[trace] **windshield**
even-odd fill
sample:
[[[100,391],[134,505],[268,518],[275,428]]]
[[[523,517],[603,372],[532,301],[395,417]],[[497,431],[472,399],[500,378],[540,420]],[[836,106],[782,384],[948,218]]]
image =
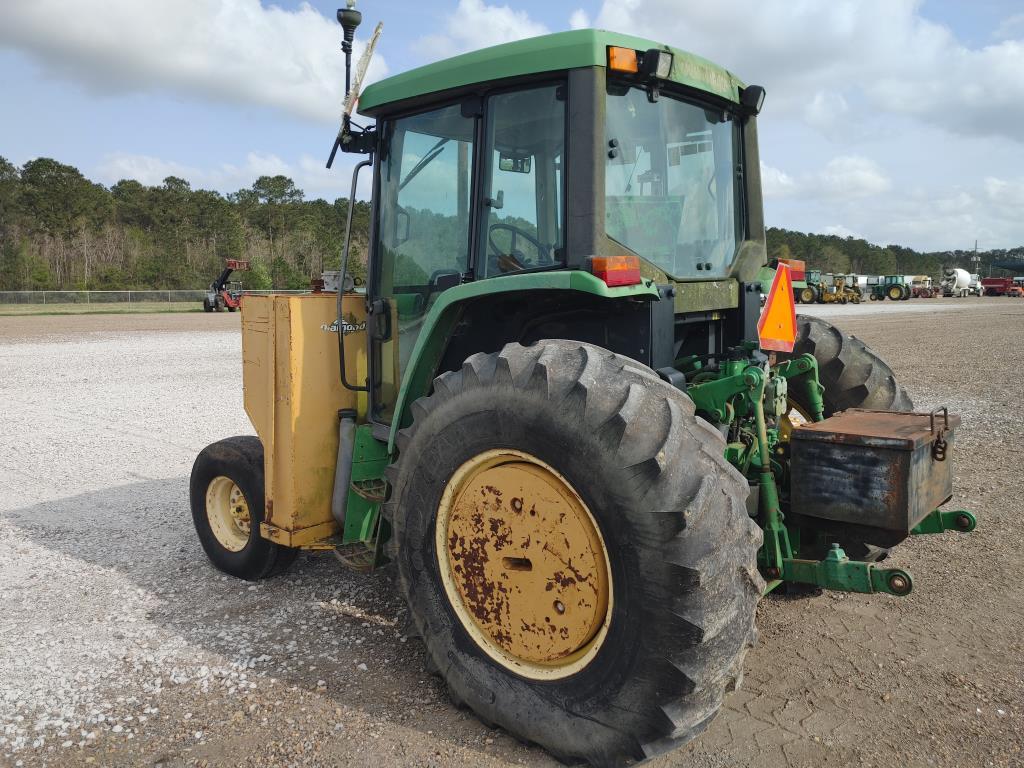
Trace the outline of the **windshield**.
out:
[[[663,93],[653,103],[646,89],[609,83],[605,127],[608,151],[606,169],[606,234],[676,278],[705,278],[726,276],[736,250],[741,224],[738,213],[736,172],[739,137],[739,125],[727,112],[678,100]]]

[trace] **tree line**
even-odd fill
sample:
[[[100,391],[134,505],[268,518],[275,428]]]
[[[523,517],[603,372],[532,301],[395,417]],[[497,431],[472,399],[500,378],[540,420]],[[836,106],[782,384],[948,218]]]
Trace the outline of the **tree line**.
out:
[[[209,190],[193,189],[187,180],[171,176],[155,187],[124,179],[109,187],[88,180],[78,169],[49,158],[37,158],[17,167],[0,156],[0,290],[192,289],[206,287],[221,269],[225,258],[248,259],[253,269],[242,277],[247,288],[302,288],[326,269],[338,269],[348,206],[346,198],[308,200],[291,179],[281,175],[259,177],[250,188],[225,195]],[[803,233],[770,227],[767,237],[769,256],[802,259],[825,272],[873,274],[927,274],[939,278],[944,268],[958,266],[972,271],[972,251],[921,252],[895,245],[879,246],[858,238]],[[356,201],[350,269],[357,276],[365,276],[370,214],[369,203]],[[980,252],[982,274],[988,274],[994,261],[1024,257],[1024,247]]]
[[[891,274],[924,275],[941,278],[945,269],[959,267],[971,272],[975,272],[974,251],[960,249],[947,251],[923,252],[896,245],[879,246],[858,238],[797,232],[770,227],[767,231],[767,244],[769,256],[773,258],[794,258],[806,261],[808,267],[838,274],[887,275]],[[983,277],[993,272],[993,262],[1024,259],[1024,246],[1014,248],[979,251],[978,271]],[[1004,274],[996,269],[995,274]]]
[[[207,286],[223,267],[225,258],[249,259],[252,269],[242,277],[247,288],[302,288],[326,269],[338,269],[349,201],[306,200],[303,192],[286,176],[260,176],[250,188],[225,195],[210,190],[193,189],[187,180],[170,175],[159,186],[147,186],[133,180],[122,180],[108,188],[86,178],[78,169],[49,158],[34,159],[19,168],[0,156],[0,290],[194,289]],[[365,275],[370,209],[368,202],[355,203],[350,269],[354,275]]]

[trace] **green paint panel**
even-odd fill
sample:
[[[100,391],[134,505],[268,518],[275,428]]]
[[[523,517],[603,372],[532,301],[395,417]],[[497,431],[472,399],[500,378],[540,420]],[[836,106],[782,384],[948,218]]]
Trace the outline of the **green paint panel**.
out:
[[[673,281],[676,292],[674,303],[674,311],[678,314],[691,312],[738,308],[739,300],[739,286],[737,281],[733,279],[722,279],[707,281]]]
[[[431,93],[440,92],[468,85],[507,78],[593,66],[607,66],[607,46],[620,46],[643,51],[653,48],[672,51],[674,59],[669,80],[708,92],[735,103],[744,84],[728,71],[698,56],[646,39],[599,30],[586,29],[564,32],[526,39],[471,52],[408,71],[368,86],[360,99],[359,112],[373,117],[387,105]]]
[[[383,479],[384,471],[391,460],[387,444],[373,438],[369,425],[361,425],[356,428],[351,479],[353,484]],[[354,487],[350,487],[342,542],[346,544],[361,541],[372,540],[377,516],[381,505],[379,501],[371,501],[356,491]]]
[[[525,273],[496,277],[464,284],[444,291],[435,302],[424,319],[422,328],[411,354],[395,406],[388,446],[388,451],[393,452],[397,433],[400,427],[405,425],[407,406],[427,392],[448,338],[458,318],[460,305],[467,300],[490,295],[541,290],[579,291],[604,298],[619,299],[634,297],[659,298],[658,290],[654,282],[646,281],[636,285],[611,288],[591,273],[578,270],[562,270]]]

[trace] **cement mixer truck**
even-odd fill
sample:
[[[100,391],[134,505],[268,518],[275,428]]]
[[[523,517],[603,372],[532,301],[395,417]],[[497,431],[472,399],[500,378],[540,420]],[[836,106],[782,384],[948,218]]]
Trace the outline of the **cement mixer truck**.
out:
[[[954,268],[943,271],[945,276],[942,282],[943,297],[964,297],[970,295],[971,281],[971,275],[966,270],[959,268]]]

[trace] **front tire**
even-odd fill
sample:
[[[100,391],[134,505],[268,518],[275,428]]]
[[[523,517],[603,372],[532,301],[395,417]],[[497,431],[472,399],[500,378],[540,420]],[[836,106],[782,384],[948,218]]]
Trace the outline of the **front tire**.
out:
[[[190,498],[193,520],[201,545],[214,566],[223,572],[241,579],[255,581],[283,572],[295,560],[298,550],[266,540],[260,534],[260,525],[264,519],[264,456],[262,444],[256,436],[238,436],[221,440],[206,447],[195,460],[190,479]]]
[[[723,458],[724,438],[694,415],[693,402],[638,363],[589,344],[555,340],[529,346],[507,345],[500,353],[472,355],[461,369],[436,378],[432,395],[413,403],[414,424],[399,433],[400,458],[389,474],[393,491],[385,511],[393,527],[392,556],[397,561],[400,588],[427,647],[428,663],[446,680],[452,699],[520,738],[538,744],[563,759],[583,759],[600,766],[620,765],[671,749],[700,733],[719,709],[724,693],[739,683],[743,659],[755,636],[754,613],[764,585],[755,565],[763,534],[746,513],[747,481]],[[588,636],[569,642],[559,612],[569,618],[578,603],[583,583],[594,585],[599,621],[586,620]],[[587,545],[570,517],[558,529],[531,522],[571,507],[585,510],[596,532]],[[599,611],[602,558],[606,558],[607,614]],[[447,522],[454,513],[462,518],[454,528]]]

